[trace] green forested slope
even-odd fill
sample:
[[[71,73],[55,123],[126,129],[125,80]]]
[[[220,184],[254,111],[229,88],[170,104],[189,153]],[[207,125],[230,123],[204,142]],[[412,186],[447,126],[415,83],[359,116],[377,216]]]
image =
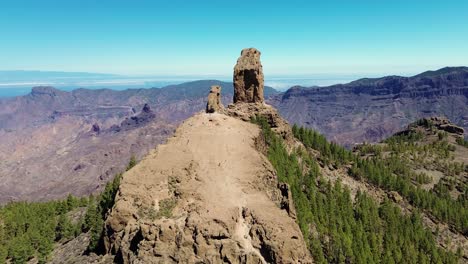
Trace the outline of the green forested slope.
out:
[[[321,176],[317,158],[302,149],[295,150],[289,155],[283,142],[270,128],[265,120],[258,118],[253,121],[262,127],[263,137],[268,146],[268,157],[277,171],[279,180],[290,185],[298,216],[298,222],[315,260],[320,263],[457,263],[460,253],[456,254],[444,250],[438,247],[431,232],[424,227],[418,213],[414,212],[410,215],[404,215],[400,209],[387,200],[380,204],[364,193],[358,192],[353,203],[349,190],[338,182],[334,184],[326,180]],[[320,151],[320,162],[337,164],[354,164],[351,170],[356,177],[366,177],[376,185],[392,189],[398,186],[405,186],[413,193],[420,195],[430,195],[418,189],[414,189],[404,181],[396,179],[387,168],[374,161],[364,161],[343,148],[327,142],[324,137],[311,130],[294,127],[293,131],[296,137],[306,146]],[[462,219],[462,211],[452,215],[452,219]]]
[[[84,232],[90,232],[90,241],[89,250],[94,251],[98,250],[99,243],[103,230],[103,225],[106,213],[113,205],[114,199],[120,182],[121,174],[119,174],[110,182],[106,186],[103,192],[97,197],[89,196],[91,197],[76,198],[70,195],[66,200],[61,201],[39,202],[12,202],[0,208],[0,263],[5,263],[7,260],[13,263],[24,263],[33,258],[37,258],[39,263],[46,263],[55,243],[69,240]],[[80,216],[72,222],[69,214],[78,209],[85,210],[84,216]],[[134,166],[136,162],[134,158],[132,158],[127,168],[127,170]]]

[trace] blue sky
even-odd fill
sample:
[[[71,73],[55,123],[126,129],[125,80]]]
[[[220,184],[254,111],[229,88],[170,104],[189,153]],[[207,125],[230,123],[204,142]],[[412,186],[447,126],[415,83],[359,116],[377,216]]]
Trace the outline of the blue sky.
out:
[[[410,74],[446,66],[468,65],[468,0],[424,1],[377,0],[369,1],[293,1],[193,1],[187,0],[153,1],[83,0],[77,1],[23,0],[1,0],[0,5],[0,70],[37,70],[80,71],[125,74],[177,75],[230,75],[241,48],[253,46],[261,50],[265,74],[275,75],[356,74],[380,75],[393,74]]]

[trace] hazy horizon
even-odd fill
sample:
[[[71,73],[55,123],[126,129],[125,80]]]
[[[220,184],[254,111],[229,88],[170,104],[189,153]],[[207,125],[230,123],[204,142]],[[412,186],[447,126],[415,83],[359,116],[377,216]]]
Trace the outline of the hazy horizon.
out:
[[[0,97],[11,97],[25,95],[29,93],[34,86],[51,86],[64,91],[70,91],[81,88],[90,89],[112,89],[114,90],[160,88],[170,85],[175,85],[193,81],[206,80],[216,80],[226,82],[232,82],[232,77],[227,75],[124,75],[104,73],[82,72],[44,71],[16,70],[0,70]],[[405,77],[409,77],[426,71],[439,69],[427,69],[423,71],[409,74],[320,74],[298,75],[265,75],[265,85],[273,88],[281,92],[297,85],[307,87],[318,86],[322,87],[331,85],[348,83],[363,78],[375,78],[393,75],[397,75]]]
[[[121,90],[139,88],[161,88],[168,85],[172,85],[201,80],[217,80],[227,82],[232,82],[232,76],[210,75],[196,75],[192,76],[186,75],[167,76],[147,75],[143,76],[133,75],[118,75],[84,72],[67,72],[27,71],[0,71],[0,97],[8,97],[24,95],[29,93],[34,86],[52,86],[58,89],[69,91],[80,88],[95,89],[105,88],[117,90]],[[265,85],[275,88],[279,91],[283,91],[295,85],[308,86],[326,86],[341,83],[346,83],[357,79],[358,75],[316,75],[278,76],[265,77]]]

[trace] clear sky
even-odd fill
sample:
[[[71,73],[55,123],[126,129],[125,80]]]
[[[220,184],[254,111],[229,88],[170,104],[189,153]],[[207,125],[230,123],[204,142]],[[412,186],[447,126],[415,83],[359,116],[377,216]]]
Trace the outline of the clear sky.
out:
[[[193,74],[198,75],[230,75],[241,49],[245,47],[255,47],[261,50],[265,74],[274,75],[345,74],[400,74],[413,73],[448,66],[468,65],[468,0],[425,1],[413,0],[371,0],[297,1],[293,0],[275,1],[224,1],[172,0],[168,1],[68,0],[0,0],[0,70],[43,70],[96,72],[126,74],[175,75]]]

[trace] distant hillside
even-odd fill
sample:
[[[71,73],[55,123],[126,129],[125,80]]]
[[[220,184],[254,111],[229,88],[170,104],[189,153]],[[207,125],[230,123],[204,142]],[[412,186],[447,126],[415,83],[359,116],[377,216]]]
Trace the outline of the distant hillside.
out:
[[[105,89],[79,89],[69,92],[49,87],[34,87],[29,95],[6,99],[0,99],[0,176],[3,183],[0,187],[0,203],[12,200],[25,199],[36,200],[62,197],[71,192],[76,195],[88,194],[100,190],[110,178],[125,167],[125,163],[133,155],[141,157],[156,145],[162,142],[171,135],[175,125],[181,121],[204,109],[210,86],[215,84],[223,86],[223,100],[225,104],[232,102],[233,87],[231,83],[212,80],[205,80],[149,89],[131,89],[120,91]],[[265,93],[271,95],[277,93],[273,88],[265,87]],[[151,113],[144,110],[147,104]]]
[[[347,150],[336,144],[327,142],[326,138],[313,130],[302,127],[294,126],[293,133],[306,147],[307,151],[296,150],[288,160],[283,153],[273,154],[276,140],[271,140],[274,147],[268,155],[281,166],[292,165],[277,171],[284,171],[286,181],[291,185],[299,223],[310,236],[314,259],[326,259],[328,263],[334,263],[341,259],[354,259],[351,263],[385,262],[394,263],[465,263],[468,259],[468,220],[467,188],[468,170],[467,163],[468,143],[462,139],[463,130],[442,118],[429,118],[419,120],[381,143],[360,145],[352,152]]]
[[[362,79],[346,84],[323,87],[293,87],[284,93],[270,98],[270,103],[278,108],[281,114],[290,122],[314,128],[325,134],[329,139],[342,144],[350,145],[365,141],[376,142],[398,131],[408,124],[422,117],[435,116],[445,116],[451,121],[463,127],[468,129],[468,67],[448,67],[435,71],[430,71],[411,77],[390,76],[381,78],[370,78]]]

